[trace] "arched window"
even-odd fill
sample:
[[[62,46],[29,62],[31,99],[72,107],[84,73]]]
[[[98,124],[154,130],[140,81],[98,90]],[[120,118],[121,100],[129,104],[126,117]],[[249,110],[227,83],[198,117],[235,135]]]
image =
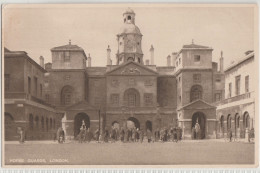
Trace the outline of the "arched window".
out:
[[[48,132],[49,128],[49,120],[50,119],[46,118],[46,129]]]
[[[220,127],[223,128],[224,128],[224,116],[222,115],[220,119]]]
[[[33,120],[33,115],[31,113],[29,116],[29,129],[32,130],[33,130],[34,123]]]
[[[39,117],[37,115],[35,118],[36,129],[39,129]]]
[[[61,103],[64,105],[70,105],[72,103],[73,93],[73,88],[70,86],[64,86],[61,91]]]
[[[250,117],[248,112],[245,112],[243,116],[243,124],[244,128],[249,128],[250,126]]]
[[[202,87],[199,85],[195,85],[193,86],[192,87],[190,93],[190,102],[192,102],[199,99],[202,99]]]
[[[54,119],[53,127],[55,130],[56,126],[56,119]]]
[[[227,129],[230,129],[231,127],[231,117],[230,113],[227,117]]]
[[[41,120],[41,127],[43,131],[44,128],[44,117],[42,115]]]
[[[128,16],[128,20],[131,20],[131,16]]]
[[[52,118],[50,118],[50,129],[52,129],[53,125],[52,127],[53,123],[52,125],[53,121],[52,123]]]

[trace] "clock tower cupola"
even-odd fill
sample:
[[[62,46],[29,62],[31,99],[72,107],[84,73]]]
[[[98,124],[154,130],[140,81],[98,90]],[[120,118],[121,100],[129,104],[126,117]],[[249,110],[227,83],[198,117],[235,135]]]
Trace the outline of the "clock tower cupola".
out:
[[[123,13],[123,25],[120,30],[119,34],[117,35],[118,47],[118,51],[116,56],[117,58],[117,65],[130,61],[134,61],[141,64],[144,64],[143,59],[143,55],[141,46],[142,36],[142,35],[139,28],[135,25],[135,14],[133,10],[129,8]]]

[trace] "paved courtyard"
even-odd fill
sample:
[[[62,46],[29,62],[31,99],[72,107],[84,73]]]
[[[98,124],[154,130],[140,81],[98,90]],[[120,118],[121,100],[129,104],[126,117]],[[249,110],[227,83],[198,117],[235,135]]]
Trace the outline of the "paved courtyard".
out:
[[[64,144],[58,144],[51,141],[41,141],[27,142],[24,144],[19,144],[16,142],[10,142],[5,145],[5,164],[32,164],[36,165],[43,164],[49,164],[58,165],[62,164],[85,165],[103,165],[101,164],[109,165],[113,164],[124,165],[165,165],[202,164],[254,164],[254,155],[255,151],[253,143],[235,142],[230,143],[219,140],[217,141],[205,140],[203,141],[183,141],[179,143],[174,143],[170,142],[164,143],[129,143],[102,143],[102,144],[93,142],[89,143],[84,143],[68,142]]]

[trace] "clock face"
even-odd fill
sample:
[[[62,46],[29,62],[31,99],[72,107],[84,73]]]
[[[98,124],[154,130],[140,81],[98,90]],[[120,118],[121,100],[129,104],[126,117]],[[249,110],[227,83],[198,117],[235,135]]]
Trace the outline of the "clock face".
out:
[[[132,51],[135,45],[135,41],[131,40],[127,40],[126,45],[127,50]]]

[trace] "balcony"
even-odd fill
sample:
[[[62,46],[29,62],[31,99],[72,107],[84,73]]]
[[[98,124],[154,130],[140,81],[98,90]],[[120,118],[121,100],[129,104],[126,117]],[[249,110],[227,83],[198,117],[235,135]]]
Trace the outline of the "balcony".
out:
[[[41,99],[26,93],[22,92],[5,92],[5,99],[18,99],[29,100],[46,106],[53,107],[54,109],[54,106],[50,104],[45,102],[45,101]]]
[[[234,102],[239,101],[246,99],[254,98],[254,92],[249,92],[239,95],[226,99],[225,99],[221,101],[215,102],[215,106],[223,105],[226,104]]]

